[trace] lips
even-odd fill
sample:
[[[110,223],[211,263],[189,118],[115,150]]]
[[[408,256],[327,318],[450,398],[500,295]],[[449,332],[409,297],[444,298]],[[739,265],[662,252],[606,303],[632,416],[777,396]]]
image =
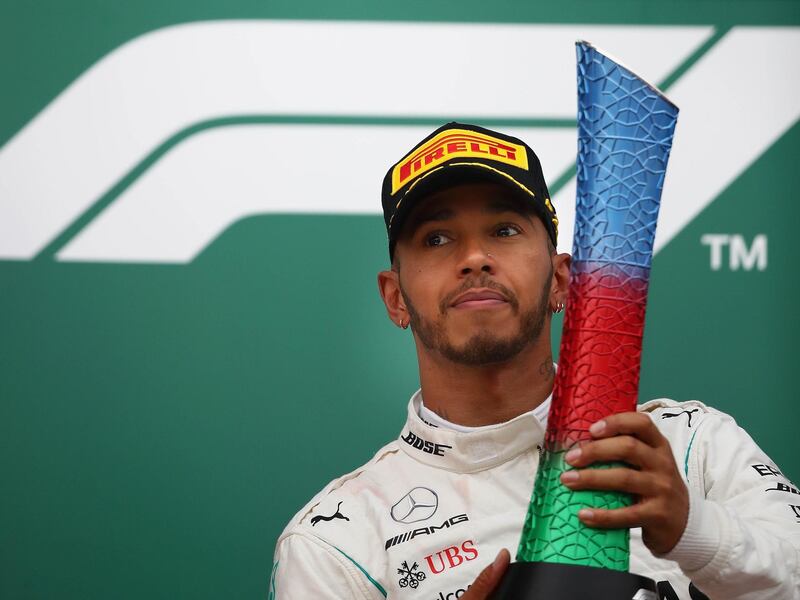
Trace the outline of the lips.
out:
[[[488,308],[500,306],[507,304],[508,302],[504,295],[495,290],[484,288],[478,289],[471,289],[457,296],[450,305],[454,308]]]

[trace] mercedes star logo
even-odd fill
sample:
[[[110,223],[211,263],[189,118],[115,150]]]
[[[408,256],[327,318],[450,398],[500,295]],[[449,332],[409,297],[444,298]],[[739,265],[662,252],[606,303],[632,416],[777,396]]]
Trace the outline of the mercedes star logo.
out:
[[[393,520],[399,523],[409,524],[425,520],[433,516],[438,508],[438,495],[433,490],[423,487],[415,487],[406,494],[395,504],[391,507],[391,516]]]

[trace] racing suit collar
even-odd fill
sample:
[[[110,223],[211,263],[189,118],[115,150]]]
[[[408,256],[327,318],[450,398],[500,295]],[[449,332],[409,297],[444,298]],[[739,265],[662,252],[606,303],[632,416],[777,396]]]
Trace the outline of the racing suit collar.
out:
[[[408,406],[408,419],[398,439],[398,444],[401,449],[414,459],[431,466],[459,473],[473,473],[492,468],[508,461],[522,453],[543,444],[545,429],[532,411],[523,414],[507,422],[478,428],[468,432],[451,431],[429,425],[419,417],[419,407],[422,401],[421,389],[412,396]]]

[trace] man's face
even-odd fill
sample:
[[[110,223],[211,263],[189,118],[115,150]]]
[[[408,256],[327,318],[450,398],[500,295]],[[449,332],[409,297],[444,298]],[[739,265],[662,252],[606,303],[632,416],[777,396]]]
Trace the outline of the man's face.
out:
[[[411,320],[411,327],[422,346],[456,363],[472,365],[486,365],[509,361],[538,338],[549,321],[549,303],[553,269],[547,234],[543,224],[535,215],[526,214],[513,194],[503,186],[492,184],[468,184],[447,189],[420,202],[406,221],[395,250],[399,271],[400,290]]]

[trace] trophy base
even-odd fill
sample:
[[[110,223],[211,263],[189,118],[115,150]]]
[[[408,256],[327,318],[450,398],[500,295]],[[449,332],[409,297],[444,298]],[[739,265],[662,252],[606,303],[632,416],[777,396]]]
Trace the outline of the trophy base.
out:
[[[627,572],[579,565],[538,562],[518,562],[510,564],[498,587],[492,595],[491,600],[659,600],[656,585],[651,579]]]

